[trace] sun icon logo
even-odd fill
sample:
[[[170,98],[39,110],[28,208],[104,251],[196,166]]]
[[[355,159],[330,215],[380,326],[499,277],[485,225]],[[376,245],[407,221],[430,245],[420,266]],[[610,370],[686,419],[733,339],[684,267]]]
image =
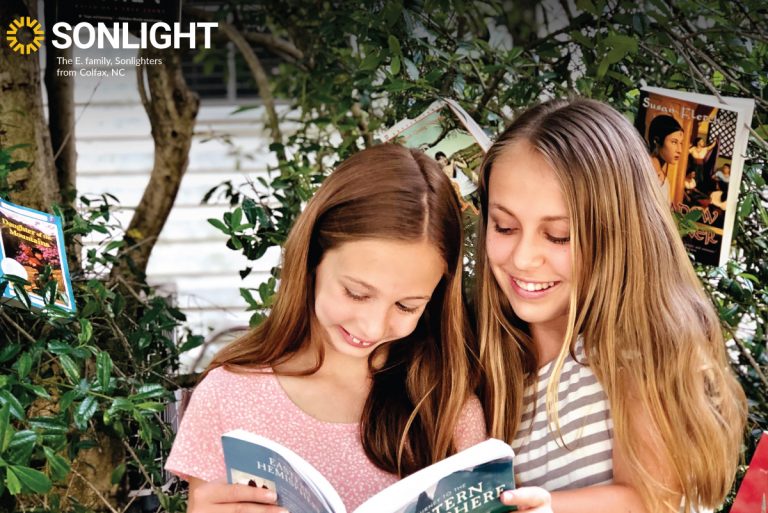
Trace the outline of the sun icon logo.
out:
[[[39,50],[44,38],[44,33],[38,20],[30,17],[23,17],[12,21],[7,32],[7,40],[13,50],[22,54],[29,54]],[[28,42],[20,41],[21,37]],[[24,35],[25,31],[29,35]],[[23,31],[19,34],[20,29]]]

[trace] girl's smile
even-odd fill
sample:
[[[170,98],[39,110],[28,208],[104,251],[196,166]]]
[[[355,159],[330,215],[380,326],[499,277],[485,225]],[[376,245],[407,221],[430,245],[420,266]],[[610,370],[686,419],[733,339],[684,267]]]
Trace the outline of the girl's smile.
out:
[[[549,281],[545,282],[539,281],[526,281],[512,276],[510,278],[512,289],[517,294],[526,299],[535,299],[540,298],[552,291],[552,289],[561,283],[561,281]]]
[[[367,348],[372,346],[376,344],[376,341],[367,341],[360,339],[349,333],[346,329],[341,326],[339,326],[342,336],[346,342],[355,347],[363,348]]]

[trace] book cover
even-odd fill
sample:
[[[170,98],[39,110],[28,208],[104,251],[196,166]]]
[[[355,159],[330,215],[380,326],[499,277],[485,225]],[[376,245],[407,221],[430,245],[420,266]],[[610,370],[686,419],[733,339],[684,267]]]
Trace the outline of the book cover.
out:
[[[732,513],[768,513],[768,433],[764,432],[761,437],[759,442],[750,462],[749,467],[737,493],[730,511]]]
[[[641,90],[635,126],[648,145],[649,156],[657,173],[660,185],[674,211],[686,215],[694,211],[700,212],[695,231],[684,237],[684,243],[697,262],[712,265],[723,265],[727,262],[733,235],[739,191],[749,131],[755,100],[713,96],[687,92],[648,87]]]
[[[490,139],[481,128],[458,103],[450,99],[441,99],[434,102],[416,118],[403,120],[377,136],[378,141],[398,143],[410,148],[418,148],[437,160],[446,174],[452,179],[463,210],[471,209],[476,215],[476,192],[478,185],[478,168],[491,144]]]
[[[514,511],[514,507],[502,505],[498,496],[505,490],[514,488],[513,463],[514,453],[509,445],[499,440],[490,439],[458,453],[417,472],[386,488],[363,503],[353,513],[449,513],[453,512],[498,513]],[[306,513],[347,513],[339,495],[329,482],[311,464],[289,449],[269,439],[241,430],[235,430],[222,436],[228,482],[268,488],[277,493],[279,505],[290,511]]]
[[[310,464],[300,456],[284,446],[266,438],[241,430],[235,430],[222,435],[222,442],[227,470],[228,483],[266,488],[276,492],[278,497],[278,504],[290,511],[312,513],[337,513],[345,511],[342,501],[330,483]]]
[[[0,199],[0,281],[2,289],[0,303],[23,307],[27,307],[24,295],[15,289],[16,283],[11,283],[5,276],[13,276],[27,282],[23,287],[29,299],[29,306],[34,309],[41,309],[51,302],[46,297],[35,291],[38,276],[50,268],[51,278],[57,287],[50,292],[53,298],[52,305],[68,312],[74,312],[76,309],[64,245],[64,240],[61,219],[56,216],[14,204]]]

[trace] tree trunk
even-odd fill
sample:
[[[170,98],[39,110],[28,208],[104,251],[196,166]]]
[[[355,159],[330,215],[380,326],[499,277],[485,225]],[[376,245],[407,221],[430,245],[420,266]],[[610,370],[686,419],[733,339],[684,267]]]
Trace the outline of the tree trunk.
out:
[[[59,49],[51,45],[51,38],[46,38],[46,66],[44,79],[47,95],[48,107],[49,130],[60,195],[60,203],[66,207],[74,208],[76,196],[76,167],[77,157],[75,135],[75,115],[74,94],[75,80],[71,73],[73,69],[72,62],[73,53],[71,48]],[[73,237],[68,240],[66,250],[70,269],[81,269],[81,237]],[[55,20],[55,3],[49,0],[45,5],[45,17],[47,25],[50,28]]]
[[[111,274],[112,278],[122,277],[131,281],[143,281],[150,254],[174,203],[183,176],[187,168],[189,152],[200,98],[188,88],[183,76],[178,51],[148,49],[141,52],[139,56],[151,59],[161,59],[163,63],[143,66],[138,69],[139,91],[151,124],[155,149],[153,169],[147,186],[128,227],[125,237],[126,244],[119,252],[119,264],[114,267]],[[144,79],[145,75],[149,94],[145,92]]]
[[[74,77],[69,75],[73,68],[72,63],[72,48],[60,49],[53,46],[49,37],[46,41],[46,60],[45,81],[48,103],[48,113],[51,141],[59,185],[62,197],[62,204],[70,206],[74,204],[76,184],[76,162],[77,158],[75,137]],[[52,26],[55,15],[55,2],[45,2],[45,16],[48,26]]]
[[[28,16],[37,19],[37,2],[32,0],[27,3],[21,0],[3,0],[3,7],[0,11],[0,25],[4,39],[0,44],[0,143],[5,147],[26,144],[13,153],[15,159],[27,162],[30,166],[13,172],[8,180],[14,189],[9,197],[14,202],[40,210],[50,211],[51,204],[60,202],[59,190],[46,120],[43,110],[41,95],[39,52],[24,54],[15,52],[5,40],[5,32],[13,20]]]

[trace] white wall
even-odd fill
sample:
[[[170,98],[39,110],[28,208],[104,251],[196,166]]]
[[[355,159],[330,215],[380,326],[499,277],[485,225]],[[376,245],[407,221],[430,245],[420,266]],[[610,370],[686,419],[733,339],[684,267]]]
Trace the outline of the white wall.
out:
[[[229,179],[236,184],[259,175],[266,176],[269,142],[263,127],[263,109],[259,108],[233,115],[232,111],[240,105],[203,101],[200,109],[187,171],[173,209],[149,261],[148,276],[150,283],[163,285],[177,294],[177,303],[188,316],[188,326],[198,333],[212,336],[235,326],[246,326],[249,316],[238,290],[242,286],[257,286],[279,259],[279,250],[273,249],[257,263],[249,262],[241,255],[225,247],[226,237],[208,223],[207,218],[219,218],[229,207],[220,199],[213,199],[209,205],[201,205],[202,196],[214,186]],[[135,56],[135,50],[75,50],[75,56],[82,58],[75,83],[78,194],[112,193],[121,200],[121,208],[117,216],[125,227],[146,186],[153,163],[153,144],[148,121],[137,91],[135,66],[115,66],[115,58]],[[110,71],[124,67],[126,76],[90,77],[80,76],[80,70],[95,69]],[[113,60],[112,66],[85,65],[85,57],[107,57]],[[243,283],[237,272],[249,264],[255,270]],[[235,156],[234,148],[250,156],[246,158]],[[227,137],[232,144],[226,144],[221,137]]]

